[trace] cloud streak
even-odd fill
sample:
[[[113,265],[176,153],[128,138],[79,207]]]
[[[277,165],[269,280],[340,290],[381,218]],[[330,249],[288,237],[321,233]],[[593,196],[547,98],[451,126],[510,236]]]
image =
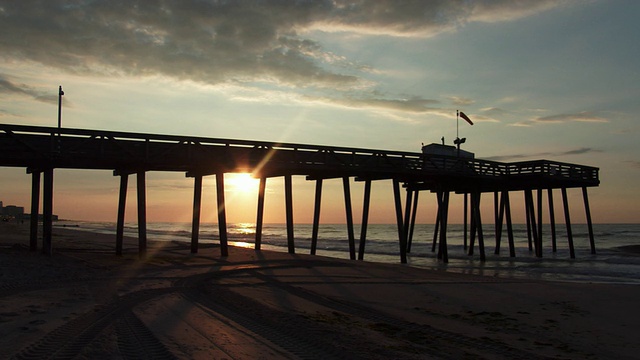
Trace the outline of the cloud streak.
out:
[[[543,157],[552,157],[572,155],[578,155],[592,153],[600,153],[603,151],[601,150],[588,147],[582,147],[565,151],[551,152],[542,152],[530,154],[518,154],[498,156],[486,157],[484,159],[495,161],[510,161],[522,159],[538,158]]]

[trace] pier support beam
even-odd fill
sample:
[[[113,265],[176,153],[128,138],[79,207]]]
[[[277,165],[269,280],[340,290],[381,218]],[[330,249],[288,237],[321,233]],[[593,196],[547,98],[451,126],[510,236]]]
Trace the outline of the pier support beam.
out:
[[[31,170],[32,178],[32,190],[31,201],[30,224],[30,251],[34,252],[37,251],[38,229],[39,206],[40,198],[40,189],[41,171]]]
[[[369,210],[370,201],[371,185],[371,180],[365,180],[364,194],[363,205],[362,219],[360,239],[359,247],[358,260],[363,260],[364,258],[365,247],[367,228],[368,224]]]
[[[129,173],[121,173],[120,176],[120,184],[119,193],[118,208],[116,228],[116,255],[121,257],[123,250],[124,228],[125,216],[126,202],[128,182]]]
[[[505,201],[504,192],[500,193],[496,191],[494,195],[495,205],[497,210],[496,215],[496,228],[495,226],[496,244],[494,254],[499,255],[500,251],[501,242],[505,211]],[[497,200],[499,195],[499,201]]]
[[[345,209],[347,226],[349,247],[350,260],[356,260],[355,243],[354,226],[353,219],[351,199],[349,177],[342,177],[343,182],[343,186],[345,203]]]
[[[589,238],[590,242],[591,254],[596,254],[595,244],[594,237],[592,222],[590,209],[589,204],[587,189],[586,187],[582,187],[582,190],[587,222]]]
[[[528,189],[525,192],[525,202],[527,218],[528,229],[529,239],[529,249],[530,251],[534,250],[532,243],[532,241],[535,246],[535,250],[536,257],[541,257],[541,251],[539,251],[538,228],[536,222],[536,213],[534,207],[534,203],[532,190]]]
[[[146,216],[146,188],[145,171],[138,171],[136,176],[137,180],[137,185],[138,229],[138,247],[139,257],[143,258],[142,257],[146,256],[147,246]]]
[[[537,257],[543,257],[542,240],[542,215],[543,211],[542,202],[543,202],[542,195],[542,189],[537,189],[537,223],[538,227],[536,237],[537,241],[536,246],[536,251]]]
[[[554,208],[553,193],[551,188],[547,189],[548,197],[549,214],[551,234],[552,246],[552,252],[555,253],[557,252],[557,237],[556,233],[555,214]]]
[[[471,238],[469,248],[469,255],[473,255],[474,237],[477,232],[478,240],[478,246],[480,253],[480,260],[485,262],[486,258],[484,244],[483,230],[482,226],[480,205],[481,199],[481,192],[475,192],[471,194],[471,219],[472,223],[471,230]]]
[[[406,244],[406,240],[404,228],[403,223],[403,215],[400,191],[400,187],[399,180],[393,178],[393,188],[395,204],[396,214],[396,218],[398,231],[401,263],[407,263]]]
[[[515,257],[515,249],[513,229],[511,213],[510,200],[509,191],[504,189],[502,195],[504,199],[505,212],[507,227],[508,238],[510,254],[510,257]]]
[[[295,253],[294,234],[293,209],[292,181],[292,175],[285,175],[284,179],[285,187],[285,195],[286,215],[287,237],[288,249],[288,253],[293,254]]]
[[[218,221],[219,235],[220,239],[221,257],[228,257],[228,240],[227,231],[226,214],[226,210],[224,188],[224,173],[216,173],[216,185],[217,201]]]
[[[311,256],[316,254],[319,228],[319,224],[321,209],[321,201],[322,195],[323,179],[320,178],[316,180],[315,194],[314,211],[313,223],[312,228],[312,235],[310,252]]]
[[[431,251],[434,252],[436,251],[436,247],[438,242],[438,237],[440,225],[441,217],[440,207],[441,205],[441,197],[439,192],[436,192],[436,201],[437,207],[435,224],[434,228],[434,232]]]
[[[573,259],[575,258],[575,253],[573,241],[572,231],[570,217],[570,213],[569,209],[567,193],[566,188],[561,189],[562,194],[564,211],[568,242],[569,246],[570,254],[570,258]]]
[[[468,193],[464,193],[463,208],[463,250],[466,251],[468,246],[468,197]]]
[[[407,248],[407,252],[410,253],[411,249],[414,231],[415,227],[415,223],[417,214],[418,201],[419,197],[419,191],[417,190],[411,190],[414,192],[412,209],[411,212],[411,216],[407,242],[408,240]]]
[[[52,227],[53,205],[53,182],[54,168],[49,168],[44,171],[43,200],[43,254],[52,255]]]
[[[194,192],[193,207],[192,220],[191,253],[195,254],[198,252],[199,234],[201,214],[202,185],[203,181],[203,175],[195,175],[194,178]]]
[[[406,252],[409,253],[410,245],[408,240],[409,238],[409,231],[411,215],[411,211],[413,202],[413,191],[407,189],[406,192],[405,210],[404,213],[403,227],[404,237],[406,241]]]
[[[267,178],[263,176],[260,178],[258,194],[257,211],[256,227],[255,234],[255,242],[254,246],[255,250],[261,250],[261,245],[262,233],[264,217],[264,208],[265,196],[266,182]]]
[[[448,263],[448,257],[447,234],[448,211],[450,194],[450,191],[440,191],[437,193],[438,201],[438,209],[440,228],[439,250],[437,255],[438,259],[442,259],[444,263]]]

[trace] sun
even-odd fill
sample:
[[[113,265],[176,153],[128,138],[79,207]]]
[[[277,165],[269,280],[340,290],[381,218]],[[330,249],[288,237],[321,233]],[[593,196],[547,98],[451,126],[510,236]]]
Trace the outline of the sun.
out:
[[[257,191],[259,184],[260,180],[253,177],[248,173],[230,173],[225,175],[225,185],[227,185],[229,190],[239,193],[251,193]]]

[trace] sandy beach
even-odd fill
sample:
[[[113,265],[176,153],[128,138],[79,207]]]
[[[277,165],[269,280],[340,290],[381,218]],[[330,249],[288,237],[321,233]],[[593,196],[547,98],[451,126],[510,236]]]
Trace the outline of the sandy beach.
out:
[[[28,251],[28,224],[1,223],[0,228],[0,346],[2,358],[153,359],[405,359],[640,359],[638,304],[640,300],[640,286],[629,285],[569,283],[501,279],[414,268],[399,264],[381,264],[231,247],[229,257],[221,257],[218,246],[201,246],[198,254],[190,254],[188,243],[149,241],[148,257],[139,259],[136,239],[125,239],[125,256],[115,256],[115,236],[95,234],[55,226],[53,257]]]

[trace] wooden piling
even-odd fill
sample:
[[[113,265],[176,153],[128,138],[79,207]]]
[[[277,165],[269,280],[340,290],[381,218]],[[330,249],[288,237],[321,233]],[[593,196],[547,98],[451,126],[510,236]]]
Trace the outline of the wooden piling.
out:
[[[538,257],[543,257],[542,240],[542,221],[543,223],[542,216],[543,212],[542,203],[543,202],[542,195],[542,189],[537,189],[537,223],[538,229],[537,227],[536,241],[537,239],[536,252]]]
[[[201,214],[201,207],[202,189],[203,175],[195,175],[194,178],[194,197],[193,202],[192,223],[191,246],[191,253],[198,253],[199,234]]]
[[[41,171],[31,170],[32,178],[32,190],[31,201],[30,224],[30,251],[34,252],[37,251],[38,229],[39,206],[40,198],[40,189]]]
[[[413,203],[411,215],[410,225],[409,230],[408,237],[407,252],[410,253],[413,238],[417,213],[418,201],[419,195],[419,191],[415,190],[413,198],[414,198]]]
[[[589,204],[587,189],[586,187],[582,187],[582,190],[587,222],[589,236],[590,244],[591,254],[596,254],[595,244],[594,237],[592,222],[590,209]]]
[[[450,191],[444,191],[440,197],[441,199],[441,206],[439,206],[441,223],[440,236],[438,258],[442,259],[444,263],[448,263],[448,256],[447,235],[448,215],[448,211],[450,195]]]
[[[413,191],[406,189],[406,196],[404,216],[403,226],[404,236],[406,240],[406,250],[408,254],[410,247],[408,239],[409,239],[409,231],[411,215],[411,211],[413,202]]]
[[[323,183],[323,179],[316,179],[315,196],[314,209],[314,213],[312,229],[312,235],[310,253],[311,255],[315,255],[316,253],[317,244],[319,228],[319,222],[321,210],[321,199]]]
[[[507,227],[508,241],[509,243],[510,257],[515,257],[515,249],[513,229],[511,213],[510,200],[509,191],[504,189],[503,194],[505,205],[505,212]]]
[[[129,173],[120,173],[120,184],[119,193],[118,208],[116,228],[116,255],[121,256],[123,251],[124,231],[125,214],[128,182]]]
[[[567,192],[566,188],[561,188],[565,218],[566,227],[568,242],[570,253],[570,258],[575,259],[575,253],[573,240],[571,224],[570,217],[570,212],[568,202]]]
[[[216,185],[217,201],[218,223],[220,242],[221,257],[225,257],[228,256],[228,239],[226,217],[225,192],[224,179],[224,172],[220,172],[216,174]]]
[[[52,255],[52,228],[53,206],[53,184],[54,168],[48,168],[44,170],[43,200],[43,254]]]
[[[503,225],[504,221],[505,207],[505,199],[504,194],[502,191],[500,194],[500,199],[498,205],[498,212],[496,222],[496,245],[495,249],[494,254],[499,255],[501,242]],[[497,191],[495,197],[498,194]]]
[[[557,239],[555,219],[554,203],[553,198],[553,193],[551,188],[547,189],[548,196],[549,214],[550,222],[550,226],[552,242],[552,252],[555,253],[557,252]]]
[[[349,177],[346,176],[342,178],[343,182],[343,188],[345,203],[345,209],[347,228],[350,259],[354,260],[356,259],[355,242],[354,227],[352,209],[350,190],[350,186]]]
[[[261,250],[261,245],[262,233],[264,218],[264,208],[265,198],[266,182],[267,178],[263,176],[260,178],[258,194],[257,209],[257,213],[255,238],[255,242],[254,246],[255,250]]]
[[[464,193],[463,208],[463,250],[466,251],[468,246],[468,225],[467,227],[468,221],[468,193]]]
[[[137,177],[137,204],[138,226],[138,249],[139,257],[143,258],[146,254],[147,248],[146,213],[146,188],[145,171],[142,170],[137,172],[136,179]]]
[[[371,185],[371,180],[367,179],[365,182],[364,193],[363,207],[362,218],[361,230],[359,248],[358,259],[363,261],[364,257],[365,247],[368,222],[370,201]]]
[[[402,205],[401,201],[400,190],[400,185],[398,179],[393,179],[393,186],[394,198],[396,213],[396,219],[398,231],[401,263],[407,263],[406,244],[406,240],[403,223]]]
[[[294,233],[293,206],[292,183],[292,175],[284,175],[285,190],[286,220],[287,231],[287,235],[288,253],[293,254],[295,253]]]

